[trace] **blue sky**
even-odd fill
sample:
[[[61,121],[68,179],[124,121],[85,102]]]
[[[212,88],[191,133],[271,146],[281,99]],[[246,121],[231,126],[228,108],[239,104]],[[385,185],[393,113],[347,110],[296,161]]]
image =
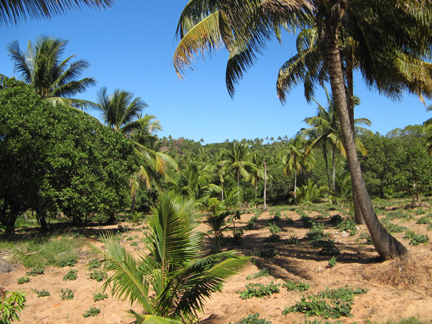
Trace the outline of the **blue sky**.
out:
[[[195,65],[195,72],[186,72],[186,80],[179,81],[172,65],[172,57],[178,41],[175,36],[178,19],[187,1],[165,1],[119,0],[111,9],[100,11],[88,9],[52,19],[23,22],[16,26],[2,26],[0,38],[0,73],[9,76],[16,76],[6,48],[12,40],[18,40],[22,49],[26,49],[29,40],[33,41],[41,34],[69,40],[64,58],[76,54],[76,59],[86,59],[91,66],[83,75],[97,79],[97,86],[89,88],[80,98],[94,101],[98,90],[102,87],[107,87],[110,94],[117,88],[132,92],[134,96],[142,98],[149,106],[144,112],[155,116],[160,120],[163,130],[158,136],[182,137],[197,140],[204,139],[205,143],[222,142],[226,140],[292,136],[301,128],[307,125],[302,120],[316,114],[316,103],[308,105],[304,98],[302,85],[289,95],[286,105],[282,105],[277,98],[275,86],[278,70],[295,52],[295,35],[283,34],[282,45],[275,41],[270,42],[267,49],[237,87],[235,98],[231,99],[225,87],[225,70],[228,53],[224,50],[214,53],[204,61],[198,60]],[[432,116],[414,95],[406,95],[402,101],[395,102],[366,88],[360,74],[355,75],[355,93],[361,100],[361,104],[356,110],[356,117],[369,118],[372,122],[371,130],[383,134],[395,128],[402,128],[410,124],[420,124]],[[324,91],[318,91],[316,98],[323,106],[327,103]]]

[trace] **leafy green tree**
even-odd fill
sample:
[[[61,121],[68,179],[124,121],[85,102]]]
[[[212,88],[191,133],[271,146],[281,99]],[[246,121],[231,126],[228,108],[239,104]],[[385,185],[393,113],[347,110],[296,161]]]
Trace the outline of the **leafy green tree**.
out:
[[[88,107],[91,103],[88,101],[70,98],[76,95],[85,92],[88,87],[97,84],[93,78],[84,78],[77,81],[77,77],[90,66],[86,60],[71,61],[75,56],[75,54],[63,60],[61,57],[65,50],[68,41],[64,41],[56,38],[45,36],[40,36],[34,45],[29,40],[26,54],[22,51],[17,40],[9,44],[8,49],[9,55],[14,63],[15,71],[19,73],[20,79],[31,86],[42,98],[55,102],[59,101],[67,105],[82,108]]]
[[[95,248],[106,260],[107,270],[112,271],[103,286],[103,290],[110,289],[113,295],[119,298],[127,298],[131,303],[136,303],[144,308],[145,315],[138,314],[134,311],[129,311],[135,315],[138,323],[153,320],[158,323],[169,323],[168,318],[177,323],[184,322],[192,322],[197,316],[198,312],[203,310],[203,302],[226,277],[232,275],[247,262],[248,258],[239,256],[234,252],[230,251],[204,256],[202,236],[196,229],[197,223],[193,208],[193,200],[186,200],[173,194],[163,193],[149,218],[149,230],[145,232],[148,254],[143,253],[138,259],[129,252],[113,237],[103,239],[106,250]],[[151,288],[154,298],[149,294]]]
[[[84,7],[91,7],[101,9],[108,8],[113,4],[113,0],[36,0],[23,1],[7,0],[0,3],[0,24],[16,24],[21,21],[25,21],[30,18],[35,19],[45,18],[49,19],[54,16],[65,14],[72,11],[75,11]]]
[[[79,223],[84,216],[96,213],[110,214],[123,208],[128,198],[128,176],[138,169],[138,158],[131,143],[120,134],[115,134],[95,120],[79,112],[58,105],[54,106],[37,95],[30,86],[12,79],[2,79],[0,87],[0,168],[0,180],[2,184],[0,191],[0,221],[9,233],[13,233],[15,221],[18,215],[29,209],[36,210],[42,226],[46,225],[45,217],[48,212],[56,213],[59,209]]]

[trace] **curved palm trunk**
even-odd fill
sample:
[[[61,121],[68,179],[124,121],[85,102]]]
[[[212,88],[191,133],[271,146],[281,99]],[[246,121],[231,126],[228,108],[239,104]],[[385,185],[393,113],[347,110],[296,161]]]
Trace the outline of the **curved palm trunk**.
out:
[[[366,189],[362,175],[355,146],[354,135],[351,125],[348,112],[344,86],[342,69],[337,38],[337,27],[330,25],[332,23],[327,19],[327,58],[330,80],[335,108],[336,108],[341,127],[348,163],[354,190],[358,193],[358,202],[375,247],[382,258],[387,259],[391,259],[404,256],[408,253],[407,249],[398,241],[388,233],[386,229],[382,226],[377,217]]]
[[[336,189],[335,181],[336,175],[336,170],[335,153],[335,145],[333,142],[332,147],[332,190],[335,191]]]
[[[353,63],[352,58],[346,58],[346,64],[347,86],[347,96],[348,96],[347,100],[348,112],[352,131],[355,135],[354,124],[354,93],[353,86],[354,88],[353,79]],[[355,222],[358,224],[364,224],[365,222],[363,218],[358,200],[357,194],[354,188],[353,181],[352,183],[353,200],[354,208]]]

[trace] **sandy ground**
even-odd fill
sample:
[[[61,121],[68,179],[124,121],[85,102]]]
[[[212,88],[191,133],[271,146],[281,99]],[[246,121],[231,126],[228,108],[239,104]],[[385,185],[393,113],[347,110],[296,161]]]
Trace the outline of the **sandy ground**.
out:
[[[271,258],[253,257],[251,262],[239,273],[226,281],[221,292],[213,294],[212,299],[206,302],[205,310],[200,319],[201,323],[212,324],[224,324],[238,322],[249,314],[258,313],[272,323],[306,323],[315,319],[325,324],[326,320],[293,313],[282,315],[282,311],[288,306],[293,306],[304,295],[317,293],[328,288],[333,289],[344,287],[368,289],[367,293],[355,296],[351,317],[343,317],[336,320],[345,323],[380,323],[394,322],[413,316],[426,323],[432,323],[432,291],[431,278],[432,272],[431,243],[409,247],[409,240],[403,239],[404,233],[395,233],[394,236],[410,248],[410,256],[407,262],[394,261],[380,262],[373,247],[364,243],[365,239],[359,239],[359,235],[367,231],[365,225],[359,226],[359,233],[354,236],[346,236],[330,225],[328,217],[317,221],[325,223],[325,232],[329,233],[341,251],[335,267],[328,268],[329,256],[319,255],[320,248],[313,248],[305,237],[308,231],[300,220],[298,213],[284,209],[280,223],[283,231],[279,234],[283,240],[295,236],[301,241],[298,245],[276,243],[277,255]],[[73,281],[63,281],[63,277],[71,268],[47,267],[44,275],[32,277],[29,283],[18,285],[17,278],[23,277],[28,270],[19,268],[13,272],[0,276],[0,285],[11,291],[20,289],[27,292],[26,308],[21,315],[21,323],[51,324],[58,323],[132,323],[133,319],[125,311],[131,308],[128,302],[114,299],[108,291],[109,298],[99,302],[93,302],[93,294],[100,292],[102,284],[88,278],[89,271],[85,266],[94,256],[90,254],[87,248],[83,247],[79,261],[72,269],[78,270],[78,278]],[[280,287],[280,292],[260,299],[241,300],[237,291],[243,291],[247,283],[258,283],[269,284],[271,281],[282,284],[286,281],[300,281],[310,285],[310,290],[306,292],[290,291]],[[236,249],[243,254],[252,256],[255,248],[264,246],[264,239],[270,235],[267,224],[272,215],[265,211],[259,218],[253,230],[246,230],[242,245],[238,246],[225,245],[225,249]],[[135,226],[129,232],[122,234],[122,240],[125,246],[137,252],[144,247],[140,240],[143,231],[142,226]],[[416,220],[421,217],[416,215],[412,220],[404,221],[403,225],[420,234],[428,235],[427,224],[416,224]],[[270,268],[272,275],[251,280],[245,278],[256,273],[263,267]],[[74,292],[74,299],[64,301],[60,298],[61,290],[67,288]],[[83,318],[83,314],[93,306],[101,310],[100,314],[94,317]],[[244,227],[253,214],[244,214],[240,221],[235,222],[237,227]],[[38,298],[33,289],[50,291],[51,296]],[[285,224],[287,216],[295,222],[289,226]],[[132,305],[133,310],[140,311],[138,306]],[[131,242],[137,242],[139,246],[131,246]],[[201,224],[200,228],[204,231],[208,229]],[[340,212],[331,210],[332,215]],[[309,216],[315,216],[312,211]],[[392,222],[398,224],[398,219]]]

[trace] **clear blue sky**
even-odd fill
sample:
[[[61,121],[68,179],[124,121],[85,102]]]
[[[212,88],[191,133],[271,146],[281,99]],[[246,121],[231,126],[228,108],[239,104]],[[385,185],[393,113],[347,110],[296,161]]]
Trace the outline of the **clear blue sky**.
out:
[[[87,9],[49,20],[23,22],[16,26],[3,26],[0,38],[0,73],[9,76],[16,76],[6,48],[12,40],[18,40],[22,49],[26,49],[28,40],[34,41],[41,34],[69,40],[64,58],[76,54],[76,59],[86,59],[92,66],[82,75],[97,79],[97,86],[89,88],[80,98],[95,101],[97,90],[105,86],[110,94],[116,89],[127,90],[142,98],[149,106],[143,113],[155,115],[160,121],[163,129],[158,136],[184,137],[198,141],[202,138],[207,143],[222,142],[228,139],[235,140],[285,136],[292,137],[301,128],[307,125],[302,120],[316,114],[316,104],[308,105],[303,95],[303,86],[299,87],[291,93],[285,106],[277,100],[275,87],[278,70],[295,52],[295,35],[283,34],[283,46],[276,41],[270,42],[266,51],[237,87],[235,99],[230,99],[225,86],[225,69],[228,53],[224,50],[214,53],[204,61],[196,61],[196,72],[187,72],[185,80],[179,81],[172,65],[172,57],[178,41],[175,36],[178,19],[187,1],[165,1],[119,0],[112,8],[104,11]],[[357,74],[355,78],[355,93],[362,101],[356,112],[356,117],[363,117],[372,120],[372,131],[384,134],[395,128],[402,128],[410,124],[420,124],[432,116],[426,112],[425,106],[414,96],[408,95],[400,102],[395,102],[365,88],[362,78]],[[324,106],[326,102],[325,91],[320,91],[315,98]]]

